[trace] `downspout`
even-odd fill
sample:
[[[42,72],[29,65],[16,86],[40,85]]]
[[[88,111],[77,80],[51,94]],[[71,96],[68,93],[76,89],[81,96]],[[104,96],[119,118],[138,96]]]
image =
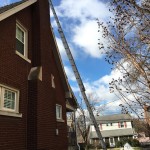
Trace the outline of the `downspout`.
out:
[[[75,126],[76,136],[76,140],[78,148],[78,150],[80,150],[80,145],[78,144],[77,137],[77,126],[76,115],[75,114],[76,110],[75,109],[74,114]]]

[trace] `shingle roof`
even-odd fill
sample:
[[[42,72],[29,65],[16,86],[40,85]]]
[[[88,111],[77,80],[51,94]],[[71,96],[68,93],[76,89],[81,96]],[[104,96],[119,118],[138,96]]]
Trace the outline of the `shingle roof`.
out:
[[[113,122],[111,123],[118,121],[125,121],[130,120],[133,118],[128,114],[116,114],[114,115],[101,116],[97,116],[95,117],[98,123],[106,123]]]
[[[131,128],[127,129],[123,129],[111,130],[101,131],[102,137],[112,137],[121,136],[125,136],[134,135],[134,130]],[[97,138],[97,133],[94,131],[90,133],[90,138]]]
[[[10,4],[11,5],[7,5],[3,7],[0,7],[0,14],[6,11],[8,11],[8,10],[13,8],[29,0],[22,0],[22,1]]]

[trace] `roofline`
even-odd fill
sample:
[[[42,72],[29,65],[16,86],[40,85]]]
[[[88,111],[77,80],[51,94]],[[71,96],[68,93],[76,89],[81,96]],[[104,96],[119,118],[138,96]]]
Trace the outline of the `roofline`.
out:
[[[68,78],[65,71],[63,63],[61,57],[58,46],[55,36],[54,31],[53,33],[53,29],[50,23],[50,28],[52,33],[53,39],[56,47],[56,51],[53,50],[54,54],[55,52],[58,58],[57,60],[60,62],[58,64],[56,60],[56,62],[59,66],[61,69],[61,75],[62,73],[61,78],[63,86],[64,84],[65,90],[65,91],[70,93],[71,94],[71,98],[74,99],[74,100],[76,104],[78,109],[78,103],[76,98],[69,83]]]
[[[62,76],[61,76],[65,82],[67,89],[66,89],[69,93],[70,91],[67,75],[66,77],[66,75],[63,64],[59,51],[59,50],[56,39],[54,34],[53,29],[50,23],[50,28],[52,33],[53,39],[56,47],[56,51],[55,51],[57,54],[57,58],[58,56],[59,63],[58,63],[62,71]]]
[[[76,109],[68,104],[66,102],[66,109],[68,109],[72,111],[75,111]]]
[[[59,62],[58,64],[61,69],[61,75],[62,73],[61,78],[63,79],[61,79],[63,84],[65,84],[66,89],[65,87],[66,92],[69,92],[71,94],[71,98],[75,100],[74,101],[76,104],[77,108],[79,108],[79,106],[76,98],[69,83],[68,78],[65,71],[63,63],[61,57],[58,46],[55,36],[54,31],[53,33],[53,29],[50,23],[50,28],[52,33],[53,39],[56,47],[56,51],[53,51],[57,53],[57,55]]]
[[[131,115],[129,114],[125,114],[119,113],[121,114],[114,114],[108,115],[98,116],[96,117],[101,117],[114,116],[123,115],[127,115],[131,117]]]
[[[25,1],[25,2],[10,9],[0,14],[0,21],[1,21],[16,13],[24,9],[25,8],[26,8],[31,5],[35,3],[36,2],[38,1],[36,0],[27,0],[29,1]]]
[[[119,119],[115,120],[97,120],[95,121],[99,124],[100,123],[104,124],[109,123],[115,123],[121,121],[131,121],[132,123],[132,119]],[[90,125],[93,125],[93,123],[90,123]]]

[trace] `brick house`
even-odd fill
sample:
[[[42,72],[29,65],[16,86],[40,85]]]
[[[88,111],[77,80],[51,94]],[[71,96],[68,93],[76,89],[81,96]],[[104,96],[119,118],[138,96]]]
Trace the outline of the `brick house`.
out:
[[[67,132],[67,122],[66,115],[67,111],[74,111],[70,109],[72,108],[76,109],[77,103],[69,86],[66,77],[53,33],[50,23],[49,8],[48,0],[25,0],[0,8],[0,123],[0,149],[3,150],[67,150],[68,145]]]
[[[105,139],[103,140],[111,146],[109,147],[115,147],[115,146],[118,140],[119,141],[129,138],[133,138],[135,133],[134,128],[132,126],[132,119],[130,115],[126,114],[113,114],[115,115],[98,116],[96,116],[96,120],[99,125],[99,128],[101,132],[102,136]],[[89,143],[95,146],[99,145],[99,141],[94,127],[91,123],[90,127],[88,139],[89,139]]]

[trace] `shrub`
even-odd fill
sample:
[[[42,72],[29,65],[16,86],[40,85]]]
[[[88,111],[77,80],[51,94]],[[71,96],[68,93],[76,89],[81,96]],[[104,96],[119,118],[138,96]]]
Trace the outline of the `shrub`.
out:
[[[102,147],[100,143],[97,147],[98,149],[102,149]]]
[[[127,139],[123,141],[123,145],[125,145],[127,143],[131,145],[132,147],[132,139]]]
[[[109,142],[105,142],[107,148],[109,148],[110,147]]]
[[[93,144],[88,144],[87,147],[88,149],[92,149],[95,148]]]
[[[123,141],[119,141],[116,143],[116,147],[123,147]]]
[[[140,144],[138,140],[134,139],[126,139],[124,140],[119,141],[116,143],[116,147],[122,147],[127,143],[128,143],[133,147],[141,146],[140,145]]]
[[[131,146],[136,147],[140,146],[140,144],[138,140],[136,139],[132,139],[131,142]]]

